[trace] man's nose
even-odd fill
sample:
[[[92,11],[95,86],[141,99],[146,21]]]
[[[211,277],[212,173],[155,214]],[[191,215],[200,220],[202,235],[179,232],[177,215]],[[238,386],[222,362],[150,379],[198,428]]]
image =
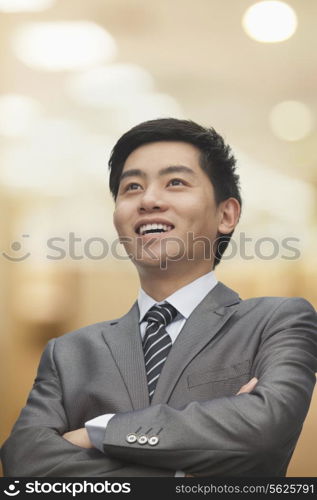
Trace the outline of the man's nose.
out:
[[[140,199],[139,207],[139,211],[164,210],[167,209],[167,202],[165,201],[161,190],[153,186],[152,186],[145,189]]]

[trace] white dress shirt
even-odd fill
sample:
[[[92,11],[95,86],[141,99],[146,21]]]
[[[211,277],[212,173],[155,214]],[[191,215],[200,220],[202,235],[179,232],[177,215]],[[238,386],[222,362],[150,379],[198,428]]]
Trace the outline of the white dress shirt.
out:
[[[211,290],[215,287],[218,282],[213,271],[211,271],[200,277],[176,291],[168,297],[159,303],[166,301],[175,307],[178,312],[174,320],[165,329],[170,336],[173,344],[184,325],[186,321],[193,311]],[[109,421],[115,414],[104,414],[86,422],[85,424],[91,443],[103,453],[103,440],[107,425]],[[140,331],[143,340],[147,324],[143,319],[148,310],[157,302],[142,289],[139,290],[138,299]],[[175,476],[184,476],[183,471],[177,471]]]

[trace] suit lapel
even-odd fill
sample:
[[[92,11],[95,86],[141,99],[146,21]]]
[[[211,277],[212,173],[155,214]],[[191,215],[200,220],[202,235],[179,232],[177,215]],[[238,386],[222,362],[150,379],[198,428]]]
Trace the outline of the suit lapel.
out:
[[[171,350],[160,375],[152,401],[152,404],[167,403],[170,396],[179,378],[186,367],[191,361],[212,339],[229,319],[231,315],[235,312],[236,308],[228,306],[239,303],[239,296],[233,291],[221,283],[218,283],[214,289],[210,292],[207,295],[188,318],[183,328],[179,334]]]
[[[104,338],[110,350],[126,386],[130,399],[132,409],[136,410],[149,406],[149,399],[143,352],[139,324],[139,309],[136,301],[129,312],[119,320],[111,322],[106,331],[103,332]]]
[[[152,404],[164,403],[168,402],[170,396],[179,378],[186,367],[191,361],[212,339],[237,309],[231,306],[240,302],[239,296],[233,291],[221,283],[218,283],[215,288],[211,291],[195,309],[186,322],[175,342],[166,361],[162,371],[152,400]],[[132,410],[143,409],[149,405],[149,400],[147,382],[139,324],[139,309],[136,301],[129,312],[121,318],[108,324],[103,336],[121,375],[127,390]]]

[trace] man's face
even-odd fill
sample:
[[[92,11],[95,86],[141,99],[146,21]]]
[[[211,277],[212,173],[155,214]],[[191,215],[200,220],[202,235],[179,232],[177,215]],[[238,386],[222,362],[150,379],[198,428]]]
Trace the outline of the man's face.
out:
[[[114,211],[114,224],[127,252],[137,267],[169,266],[178,263],[201,262],[209,257],[210,265],[210,244],[217,236],[219,221],[219,216],[215,201],[214,190],[210,180],[199,164],[200,151],[194,146],[188,143],[175,141],[163,141],[142,145],[131,153],[124,164]],[[159,227],[148,225],[152,223]]]

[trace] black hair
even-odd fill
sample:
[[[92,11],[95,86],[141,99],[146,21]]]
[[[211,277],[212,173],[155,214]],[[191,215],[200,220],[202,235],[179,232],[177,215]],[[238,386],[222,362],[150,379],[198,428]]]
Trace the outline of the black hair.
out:
[[[114,199],[116,199],[119,187],[120,178],[126,159],[137,148],[145,144],[161,141],[181,141],[189,143],[197,147],[201,151],[200,166],[208,176],[214,188],[216,205],[233,196],[242,206],[239,183],[239,177],[235,172],[236,160],[232,153],[230,146],[226,144],[222,136],[217,133],[214,128],[206,128],[190,120],[181,120],[173,118],[163,118],[147,121],[139,124],[122,135],[113,148],[108,164],[110,171],[109,187]],[[215,266],[219,263],[234,231],[228,234],[218,234],[214,265]]]

